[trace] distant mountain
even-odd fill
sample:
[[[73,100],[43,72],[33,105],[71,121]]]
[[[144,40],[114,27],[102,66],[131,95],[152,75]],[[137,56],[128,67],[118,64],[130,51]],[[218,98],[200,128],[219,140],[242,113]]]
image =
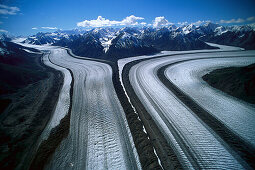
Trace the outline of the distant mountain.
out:
[[[27,38],[24,42],[34,44],[51,44],[71,48],[75,54],[82,56],[96,58],[102,58],[112,60],[117,60],[121,58],[140,55],[152,54],[164,50],[187,50],[210,49],[216,48],[206,44],[205,41],[226,45],[240,46],[246,49],[255,49],[255,26],[253,25],[224,27],[210,22],[198,26],[191,24],[178,27],[174,25],[160,28],[144,27],[127,27],[119,29],[115,28],[96,28],[88,31],[75,29],[77,30],[63,31],[59,30],[52,33],[39,33],[33,36]]]
[[[44,33],[40,32],[36,34],[36,35],[28,37],[24,42],[25,43],[33,44],[37,45],[48,44],[52,44],[61,39],[62,38],[68,38],[68,34],[58,33],[59,32],[49,33]]]
[[[70,35],[78,35],[83,34],[87,32],[86,30],[72,29],[74,30],[58,30],[54,32],[50,33],[46,33],[40,32],[35,35],[31,36],[28,37],[23,43],[35,44],[36,45],[48,44],[52,44],[58,41],[63,38],[64,38],[68,39]]]
[[[9,41],[10,39],[9,38],[7,39],[0,39],[0,63],[8,64],[13,65],[19,65],[25,62],[22,60],[24,59],[23,55],[27,55],[26,49],[27,50],[35,52],[39,52],[40,51],[30,48],[24,47]],[[8,41],[4,41],[7,40],[9,40]]]
[[[94,58],[102,58],[102,55],[104,55],[104,51],[103,50],[104,48],[99,40],[99,38],[95,38],[92,34],[86,33],[82,35],[71,35],[67,38],[65,37],[61,39],[52,45],[67,47],[71,49],[73,53],[79,56],[89,57]]]
[[[0,41],[3,41],[1,42],[6,41],[11,41],[12,38],[9,36],[3,33],[4,34],[0,34]]]
[[[121,30],[117,33],[117,35],[113,40],[112,38],[111,44],[108,51],[106,51],[106,55],[109,60],[109,58],[112,60],[127,57],[138,55],[143,55],[152,54],[158,52],[160,52],[150,44],[149,44],[142,40],[144,39],[139,38],[139,35],[142,33],[136,29],[128,28],[126,28]]]
[[[205,35],[200,39],[202,40],[210,42],[219,44],[226,45],[236,46],[244,48],[248,50],[255,49],[255,26],[254,24],[252,25],[237,26],[227,27],[222,27],[224,26],[218,27],[216,28],[213,33]]]
[[[82,56],[96,58],[106,59],[114,61],[122,58],[140,55],[146,55],[153,54],[159,52],[163,50],[181,50],[204,49],[209,49],[214,48],[201,41],[197,38],[191,36],[187,34],[187,31],[184,33],[181,29],[180,32],[176,26],[172,25],[173,26],[165,27],[160,29],[156,29],[148,27],[140,28],[131,27],[127,27],[119,29],[105,28],[98,28],[88,31],[82,35],[72,35],[67,38],[62,38],[58,41],[53,44],[54,45],[63,46],[72,49],[75,54]]]
[[[40,52],[36,50],[24,47],[12,42],[6,41],[2,41],[2,38],[0,41],[0,73],[1,71],[0,78],[0,95],[3,94],[16,91],[15,88],[21,87],[28,83],[34,82],[35,81],[39,79],[37,75],[33,77],[33,75],[39,73],[37,66],[35,66],[35,62],[31,58],[30,53],[26,52],[27,50],[35,52]],[[32,70],[33,68],[33,71],[29,71]],[[28,76],[31,75],[31,77]]]
[[[146,31],[141,35],[141,39],[147,44],[151,45],[157,49],[161,51],[164,50],[187,50],[206,49],[210,49],[214,48],[201,41],[198,39],[201,35],[194,34],[193,30],[195,29],[194,25],[189,25],[186,27],[178,28],[174,26],[166,27],[161,28],[154,31]]]
[[[7,44],[6,43],[10,41],[11,41],[11,39],[8,35],[4,34],[0,34],[0,57],[6,55],[7,55],[11,52],[10,51],[8,48]]]

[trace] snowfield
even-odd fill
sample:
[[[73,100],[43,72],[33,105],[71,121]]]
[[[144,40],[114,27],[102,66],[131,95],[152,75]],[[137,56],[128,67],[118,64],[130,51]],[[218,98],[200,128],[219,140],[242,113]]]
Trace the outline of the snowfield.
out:
[[[224,67],[233,66],[243,66],[255,63],[255,51],[254,53],[254,57],[244,58],[246,57],[234,58],[208,59],[189,61],[174,65],[168,68],[165,72],[165,74],[170,81],[171,81],[183,91],[194,99],[198,103],[216,117],[227,125],[231,129],[232,129],[240,136],[250,143],[255,147],[255,113],[255,107],[236,98],[230,96],[224,93],[219,90],[213,88],[203,81],[202,76],[213,70]]]
[[[51,51],[50,60],[55,64],[68,68],[73,72],[74,78],[73,105],[71,113],[70,132],[68,137],[62,141],[61,145],[55,152],[52,160],[47,168],[50,169],[106,169],[140,169],[140,165],[134,145],[130,138],[129,134],[130,134],[124,112],[119,102],[112,83],[112,71],[109,65],[102,63],[74,58],[69,55],[65,49],[55,49]]]
[[[209,86],[201,77],[212,70],[229,66],[244,66],[255,62],[255,51],[246,51],[241,48],[207,43],[210,45],[219,47],[221,49],[211,50],[177,51],[164,51],[155,55],[140,56],[122,59],[118,61],[120,80],[129,100],[133,95],[129,95],[122,81],[123,76],[127,76],[133,90],[161,132],[184,169],[251,169],[250,164],[230,146],[228,142],[209,125],[203,120],[172,91],[160,79],[157,72],[163,67],[167,67],[163,75],[180,90],[190,97],[201,107],[216,118],[235,134],[255,148],[255,106],[239,100]],[[68,136],[64,139],[53,154],[50,162],[46,165],[46,169],[141,169],[140,162],[126,118],[125,114],[115,91],[112,80],[112,69],[109,65],[96,60],[75,56],[69,49],[45,45],[41,46],[37,45],[22,44],[17,41],[18,44],[37,49],[44,53],[43,61],[46,65],[62,72],[64,76],[64,81],[54,113],[39,139],[39,143],[48,138],[51,130],[59,124],[61,119],[65,117],[71,107],[70,127]],[[125,64],[138,60],[130,69],[128,75],[122,75]],[[73,80],[73,88],[72,97],[70,100],[70,91]],[[143,130],[147,133],[153,132],[145,129]]]
[[[239,57],[238,59],[228,60],[230,62],[225,62],[225,66],[229,64],[240,65],[246,65],[254,62],[255,58],[250,58],[255,55],[255,51],[242,51],[243,49],[218,45],[222,48],[218,50],[203,50],[180,52],[164,52],[163,55],[145,56],[141,56],[132,58],[122,59],[118,61],[120,73],[122,73],[123,67],[130,62],[141,59],[150,59],[144,60],[132,66],[128,76],[133,89],[164,135],[170,145],[173,147],[178,158],[184,167],[190,169],[246,169],[250,166],[230,148],[226,144],[216,133],[201,120],[184,104],[161,82],[157,76],[158,69],[166,65],[177,62],[189,59],[205,59],[211,57],[217,58],[226,57]],[[225,99],[215,104],[210,105],[211,110],[215,109],[219,112],[223,112],[218,115],[228,114],[222,122],[229,116],[233,116],[234,118],[230,118],[226,123],[234,130],[249,142],[254,143],[254,137],[251,135],[254,134],[254,108],[248,104],[237,100],[231,104],[233,98],[225,95]],[[207,94],[208,91],[204,91],[204,86],[199,86],[204,84],[198,77],[202,75],[199,68],[209,71],[211,62],[197,60],[197,63],[189,66],[190,62],[182,67],[175,67],[173,71],[171,66],[165,74],[179,86],[184,89],[188,89],[191,94],[195,96],[209,105],[210,101],[202,97],[206,96],[208,99],[211,94]],[[223,67],[224,59],[217,60],[213,60],[212,65],[216,63],[222,63]],[[226,113],[222,110],[225,106],[225,110],[235,104],[238,104]],[[191,88],[197,85],[200,92]],[[241,117],[240,114],[246,112],[244,117],[237,121]],[[229,113],[236,108],[238,108],[234,113]],[[204,107],[205,103],[200,103]],[[197,71],[191,72],[197,68]],[[219,116],[220,119],[225,116]],[[194,84],[195,79],[197,84]],[[247,125],[245,120],[248,120]],[[194,95],[195,92],[199,94]],[[241,108],[237,107],[242,106]],[[234,116],[240,113],[235,117]]]
[[[201,53],[206,52],[204,53],[210,52],[208,53],[215,52],[232,51],[239,51],[244,50],[243,48],[230,46],[214,44],[212,43],[206,43],[209,45],[214,46],[219,48],[220,49],[208,50],[199,50],[181,51],[161,51],[160,53],[153,55],[147,55],[132,57],[122,59],[118,60],[119,74],[120,75],[122,76],[122,73],[121,75],[124,66],[128,63],[137,60],[142,59],[146,59],[158,57],[163,56],[181,54],[197,53]],[[122,77],[121,80],[122,82]]]
[[[72,107],[70,122],[70,128],[68,137],[64,139],[56,150],[50,162],[46,165],[46,169],[141,169],[140,162],[123,109],[119,101],[112,82],[112,70],[110,66],[106,64],[98,62],[74,58],[67,53],[67,49],[63,48],[46,45],[42,46],[36,45],[22,44],[18,44],[40,50],[45,53],[43,60],[45,64],[53,68],[61,71],[64,75],[64,82],[55,111],[52,117],[44,131],[40,137],[40,142],[47,138],[52,128],[58,125],[60,121],[68,112],[70,101],[70,85],[72,78],[68,68],[73,74],[74,87],[73,85]]]
[[[70,72],[66,69],[62,67],[52,64],[48,58],[50,54],[45,53],[43,57],[43,63],[48,66],[60,71],[64,74],[64,80],[62,88],[60,92],[58,100],[54,113],[51,118],[41,135],[39,144],[44,140],[45,140],[48,138],[51,131],[51,130],[59,124],[61,119],[62,119],[68,114],[70,103],[70,90],[72,79]]]

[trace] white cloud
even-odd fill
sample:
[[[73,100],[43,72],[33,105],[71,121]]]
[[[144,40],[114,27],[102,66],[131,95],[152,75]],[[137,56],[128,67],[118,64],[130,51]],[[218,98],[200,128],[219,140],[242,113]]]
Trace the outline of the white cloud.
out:
[[[241,18],[237,18],[239,19],[224,20],[220,20],[220,23],[230,24],[233,23],[241,23],[245,22],[245,20]]]
[[[202,20],[204,21],[199,20],[191,24],[198,26],[205,23],[212,22],[209,20],[206,21]]]
[[[197,20],[199,21],[192,23],[192,24],[196,25],[200,25],[205,22],[203,21]]]
[[[35,27],[32,27],[33,30],[37,30],[39,28]]]
[[[16,15],[18,11],[19,13],[20,9],[17,7],[10,7],[5,5],[1,5],[0,3],[0,14],[7,15]]]
[[[186,21],[184,22],[179,22],[176,24],[183,26],[183,25],[187,25],[189,23]]]
[[[0,24],[4,23],[0,21]]]
[[[145,19],[141,17],[137,17],[133,15],[129,16],[124,19],[120,22],[120,25],[126,25],[124,26],[133,25],[138,25],[138,24],[137,20],[141,20]]]
[[[154,21],[153,22],[153,27],[157,27],[166,26],[174,23],[171,23],[167,20],[166,20],[164,16],[159,16],[161,17],[156,17]]]
[[[98,27],[111,26],[116,24],[118,22],[116,21],[111,21],[102,17],[103,16],[97,16],[99,17],[95,20],[85,20],[81,22],[79,22],[78,21],[77,26],[82,27]]]
[[[43,29],[52,29],[50,30],[54,29],[57,29],[57,27],[40,27]]]
[[[250,16],[252,17],[249,17],[245,19],[241,18],[228,20],[220,20],[220,23],[229,24],[234,24],[232,23],[236,24],[248,22],[255,21],[255,16]]]
[[[255,19],[255,17],[253,16],[251,17],[249,17],[245,20],[250,21],[254,21]]]
[[[120,21],[111,20],[103,18],[102,16],[97,16],[99,17],[95,20],[86,20],[77,23],[77,26],[82,27],[101,27],[114,26],[118,26],[122,25],[125,26],[136,25],[140,24],[136,21],[138,20],[142,20],[145,19],[141,17],[137,17],[133,15],[131,15]]]
[[[0,32],[2,32],[7,33],[8,31],[1,29],[0,28]]]
[[[147,24],[148,23],[144,22],[139,23],[144,26],[147,25]]]

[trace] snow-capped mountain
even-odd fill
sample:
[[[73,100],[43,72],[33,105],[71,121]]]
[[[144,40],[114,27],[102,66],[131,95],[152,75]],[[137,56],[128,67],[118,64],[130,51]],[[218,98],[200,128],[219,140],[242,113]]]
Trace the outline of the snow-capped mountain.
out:
[[[66,47],[72,49],[73,53],[80,56],[99,58],[100,57],[104,54],[104,50],[103,52],[104,47],[102,46],[100,41],[99,38],[94,37],[93,34],[87,33],[80,35],[70,35],[68,38],[66,37],[63,38],[53,44],[54,45]]]
[[[117,36],[111,41],[111,44],[108,51],[106,52],[106,56],[110,57],[113,61],[116,58],[131,57],[129,56],[139,55],[143,55],[155,53],[159,51],[151,45],[148,44],[143,41],[143,39],[137,37],[141,34],[139,31],[139,33],[133,30],[128,29],[127,33],[125,30],[123,30],[119,31]]]
[[[10,53],[7,47],[7,46],[6,42],[11,41],[11,39],[8,35],[4,34],[0,34],[0,55],[6,55]]]
[[[208,22],[204,24],[199,26],[194,30],[198,31],[201,31],[202,34],[209,34],[215,31],[216,28],[220,27],[220,25],[209,22]]]
[[[230,45],[235,46],[242,47],[248,50],[251,49],[255,49],[255,25],[253,24],[250,25],[236,26],[223,27],[225,26],[220,26],[216,28],[215,29],[212,33],[203,35],[203,37],[201,37],[201,40],[224,45]]]
[[[105,52],[107,52],[110,46],[113,39],[117,36],[116,33],[118,30],[119,29],[109,28],[94,28],[96,29],[92,29],[92,30],[87,32],[87,34],[90,34],[101,42],[102,47],[103,45],[104,51]]]
[[[182,29],[182,30],[184,34],[188,34],[197,28],[195,25],[191,24],[190,25],[184,26]]]
[[[67,38],[68,36],[68,34],[58,33],[59,32],[48,33],[44,33],[40,32],[36,34],[36,35],[28,37],[24,42],[25,43],[40,45],[45,44],[52,44],[64,37]]]
[[[86,30],[74,29],[72,30],[58,30],[54,32],[46,33],[40,32],[35,35],[31,36],[28,37],[23,43],[35,44],[36,45],[48,44],[52,44],[58,41],[63,38],[64,38],[68,39],[70,35],[76,35],[83,34],[87,32]]]
[[[234,45],[249,49],[255,49],[255,39],[254,41],[255,33],[255,25],[235,26],[229,26],[227,27],[209,22],[198,26],[191,24],[178,27],[174,25],[160,28],[144,27],[139,27],[109,28],[96,28],[88,31],[75,29],[76,30],[64,31],[59,30],[52,33],[39,33],[34,36],[28,37],[25,42],[33,44],[50,44],[68,47],[72,49],[75,54],[82,56],[109,59],[117,59],[130,56],[150,54],[164,50],[184,50],[207,49],[215,48],[206,44],[205,41],[228,45]]]
[[[194,25],[187,25],[189,26],[177,27],[172,26],[168,27],[164,27],[151,32],[145,32],[141,35],[141,39],[147,44],[152,46],[161,51],[164,50],[187,50],[204,49],[208,49],[212,48],[205,43],[201,41],[197,38],[202,36],[198,34],[197,36],[193,35],[196,28]]]
[[[0,34],[0,41],[11,41],[11,37],[3,33],[4,34]]]
[[[6,43],[4,41],[0,41],[0,56],[6,55],[10,53],[9,52],[6,48]]]

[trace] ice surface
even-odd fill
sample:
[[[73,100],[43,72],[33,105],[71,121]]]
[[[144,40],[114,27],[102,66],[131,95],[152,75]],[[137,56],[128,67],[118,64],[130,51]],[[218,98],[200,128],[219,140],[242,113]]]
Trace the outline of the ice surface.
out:
[[[165,73],[168,78],[182,90],[187,94],[193,98],[197,103],[203,107],[229,127],[245,140],[250,142],[255,147],[255,107],[250,106],[250,104],[241,101],[209,86],[201,77],[207,73],[215,69],[230,66],[242,66],[250,64],[255,62],[255,51],[254,53],[254,57],[244,58],[246,57],[235,58],[213,59],[209,59],[190,61],[174,65],[168,68]]]
[[[70,90],[72,78],[70,72],[66,69],[64,68],[51,63],[48,57],[50,53],[48,52],[49,53],[45,53],[42,59],[43,63],[46,65],[62,72],[64,76],[63,86],[62,87],[59,96],[55,110],[52,116],[41,135],[39,139],[38,146],[39,146],[42,141],[47,139],[52,129],[57,126],[60,122],[60,120],[66,116],[68,112],[70,104]],[[48,50],[49,46],[46,45],[42,46],[26,44],[20,44],[27,47],[35,48],[41,50]],[[36,53],[38,52],[33,52],[29,50],[25,49],[22,50],[24,50],[31,53]],[[55,47],[51,47],[49,48],[53,48]]]
[[[69,68],[72,72],[74,76],[74,82],[72,106],[70,122],[70,129],[68,137],[63,140],[57,149],[46,169],[141,169],[141,167],[138,156],[128,124],[123,110],[116,94],[112,81],[112,70],[110,66],[106,64],[98,62],[79,59],[72,57],[68,54],[65,48],[56,47],[47,45],[42,46],[26,44],[27,46],[38,49],[50,54],[44,56],[44,62],[52,67],[56,69],[63,68]],[[54,118],[55,114],[49,124],[49,127],[55,126],[57,122],[58,118],[62,117],[56,108],[55,113],[59,113],[56,119]],[[62,106],[60,110],[65,108],[65,100],[58,99],[58,103],[60,102]],[[70,94],[62,90],[60,95],[68,95]],[[45,130],[48,133],[47,127]]]
[[[73,105],[71,115],[71,127],[69,136],[63,141],[55,153],[51,162],[48,167],[50,169],[54,169],[58,168],[65,169],[81,169],[86,167],[86,169],[140,169],[140,164],[136,154],[134,154],[135,149],[133,143],[130,138],[124,112],[119,102],[112,83],[112,71],[110,66],[102,63],[74,58],[67,54],[66,50],[62,49],[51,50],[50,60],[54,63],[71,69],[74,75],[74,82]]]
[[[246,164],[238,158],[237,159],[235,154],[228,148],[225,147],[224,143],[215,133],[196,117],[194,113],[181,102],[176,97],[172,92],[167,89],[161,81],[156,77],[157,70],[164,65],[169,64],[173,62],[196,58],[206,58],[212,55],[213,57],[234,56],[253,56],[255,51],[240,51],[240,48],[224,46],[219,45],[220,49],[214,50],[177,51],[163,52],[159,54],[151,56],[141,56],[123,59],[118,61],[120,76],[124,65],[132,61],[145,58],[152,58],[152,59],[144,61],[133,66],[130,71],[129,77],[131,84],[139,98],[161,130],[168,142],[171,143],[175,151],[183,166],[187,168],[218,169],[244,169],[243,165]],[[174,54],[180,54],[175,56],[171,56],[153,59],[155,57],[165,55],[172,55]],[[226,51],[236,51],[234,52],[224,52]],[[192,52],[195,54],[186,54]],[[207,52],[216,52],[214,53],[205,53]]]

